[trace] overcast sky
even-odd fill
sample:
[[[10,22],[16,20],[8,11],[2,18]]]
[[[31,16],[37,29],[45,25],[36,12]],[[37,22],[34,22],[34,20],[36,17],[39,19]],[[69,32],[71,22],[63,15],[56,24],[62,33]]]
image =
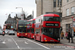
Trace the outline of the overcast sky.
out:
[[[36,15],[35,11],[36,9],[36,7],[35,0],[0,0],[0,24],[3,28],[3,25],[7,18],[9,13],[10,13],[12,17],[16,14],[15,13],[21,13],[22,11],[22,8],[23,8],[23,11],[27,12],[28,14],[32,14],[32,12],[33,10]],[[17,9],[15,8],[17,7],[22,7]],[[11,13],[12,11],[13,13]]]

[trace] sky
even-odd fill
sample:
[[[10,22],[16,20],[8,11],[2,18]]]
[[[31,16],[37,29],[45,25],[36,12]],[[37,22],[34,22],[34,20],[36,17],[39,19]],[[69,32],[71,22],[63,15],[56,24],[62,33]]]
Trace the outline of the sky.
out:
[[[36,7],[35,0],[0,0],[0,27],[1,25],[3,29],[4,22],[7,20],[9,14],[11,14],[12,19],[15,15],[15,14],[19,14],[22,13],[22,9],[23,7],[23,11],[27,13],[25,14],[29,14],[27,15],[32,14],[32,11],[34,11],[34,16],[37,16],[36,15]],[[18,7],[17,9],[15,8]],[[34,18],[35,18],[36,17],[34,17]]]

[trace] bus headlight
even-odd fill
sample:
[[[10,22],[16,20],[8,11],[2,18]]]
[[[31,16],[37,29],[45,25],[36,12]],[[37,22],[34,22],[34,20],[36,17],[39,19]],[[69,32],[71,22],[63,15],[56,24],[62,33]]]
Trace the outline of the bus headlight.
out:
[[[24,34],[27,35],[27,34],[28,33]]]
[[[16,34],[19,35],[19,33]]]
[[[46,40],[46,38],[43,39]]]

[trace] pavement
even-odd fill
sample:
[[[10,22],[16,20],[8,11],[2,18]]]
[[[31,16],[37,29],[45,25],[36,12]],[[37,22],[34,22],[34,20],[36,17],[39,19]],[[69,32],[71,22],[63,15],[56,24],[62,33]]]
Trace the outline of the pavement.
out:
[[[70,43],[72,42],[68,43],[68,41],[65,37],[64,39],[61,39],[61,43],[64,45],[73,46],[75,47],[75,40],[74,38],[73,41],[74,43]]]

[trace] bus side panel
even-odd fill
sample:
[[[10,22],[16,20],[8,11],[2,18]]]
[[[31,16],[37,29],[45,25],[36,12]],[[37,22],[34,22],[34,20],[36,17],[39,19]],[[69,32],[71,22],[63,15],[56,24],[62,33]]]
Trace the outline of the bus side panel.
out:
[[[30,38],[30,35],[31,33],[26,34],[28,35],[28,38]]]

